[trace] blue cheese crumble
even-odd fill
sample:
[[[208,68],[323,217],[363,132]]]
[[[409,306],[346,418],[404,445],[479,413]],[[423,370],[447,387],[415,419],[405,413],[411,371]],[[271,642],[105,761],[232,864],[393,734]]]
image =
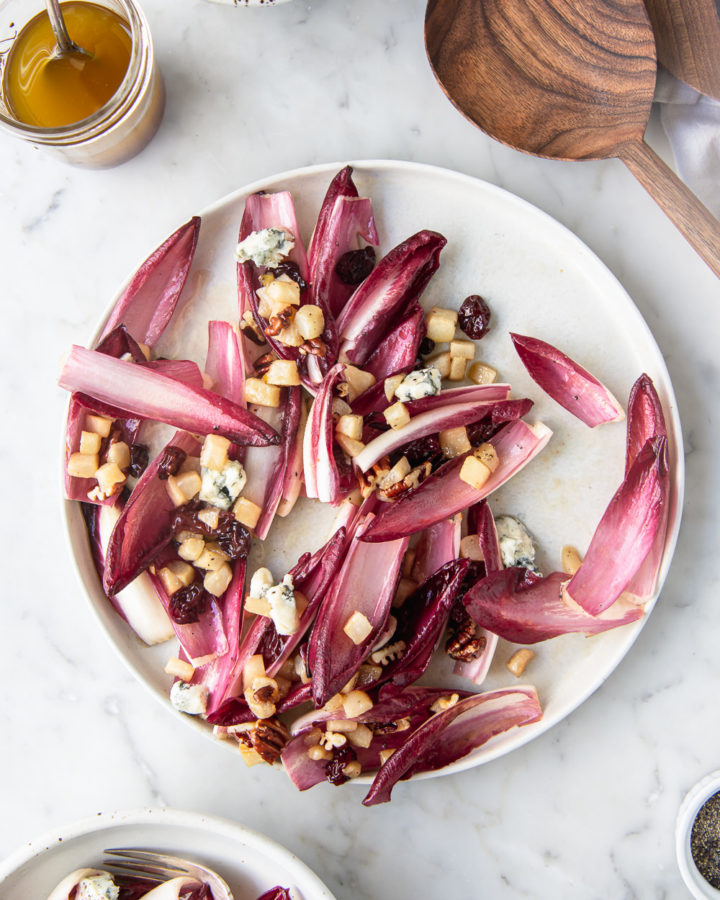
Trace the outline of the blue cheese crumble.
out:
[[[191,715],[200,715],[206,712],[209,693],[207,688],[201,684],[193,684],[182,681],[176,681],[172,686],[170,694],[170,699],[174,708],[181,712]]]
[[[407,402],[438,394],[441,389],[441,373],[435,366],[431,366],[410,372],[398,386],[393,393],[399,401]]]
[[[78,884],[76,896],[76,900],[118,900],[119,894],[119,888],[110,874],[102,872],[94,875],[83,878]]]
[[[274,585],[272,575],[266,567],[257,570],[251,578],[250,587],[250,596],[254,599],[263,599],[269,604],[269,616],[275,625],[277,633],[281,635],[293,635],[299,628],[299,615],[295,597],[293,579],[291,575],[285,575],[281,583]]]
[[[231,460],[226,463],[220,471],[205,467],[201,467],[201,475],[202,481],[199,499],[224,510],[229,510],[240,494],[246,483],[247,477],[244,469],[240,462]]]
[[[236,258],[240,263],[252,260],[256,265],[275,269],[289,254],[295,246],[294,236],[287,230],[275,227],[271,227],[253,232],[237,245],[235,253]]]
[[[502,515],[497,517],[495,521],[502,560],[504,567],[521,566],[539,575],[539,571],[535,564],[535,558],[536,550],[532,538],[522,522],[514,516],[508,515]]]

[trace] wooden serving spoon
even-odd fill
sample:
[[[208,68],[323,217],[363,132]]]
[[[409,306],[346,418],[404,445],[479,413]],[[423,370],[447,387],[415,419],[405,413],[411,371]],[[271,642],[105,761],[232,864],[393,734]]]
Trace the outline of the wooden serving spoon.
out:
[[[714,0],[644,0],[646,5],[656,39],[658,60],[675,76],[701,93],[720,100],[720,13]]]
[[[720,224],[643,139],[650,112],[656,77],[655,43],[643,0],[429,0],[426,12],[425,39],[429,60],[439,83],[453,104],[471,121],[488,134],[514,148],[543,157],[568,160],[618,157],[662,208],[716,275],[720,276]]]

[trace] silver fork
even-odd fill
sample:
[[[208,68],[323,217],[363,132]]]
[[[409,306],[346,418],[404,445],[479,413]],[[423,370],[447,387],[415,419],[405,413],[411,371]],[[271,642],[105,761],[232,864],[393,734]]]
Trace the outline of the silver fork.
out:
[[[233,895],[224,879],[211,869],[197,863],[178,857],[162,853],[136,848],[109,848],[104,851],[107,857],[103,865],[118,874],[135,876],[142,879],[160,882],[174,878],[184,876],[206,883],[210,888],[215,900],[233,900]]]

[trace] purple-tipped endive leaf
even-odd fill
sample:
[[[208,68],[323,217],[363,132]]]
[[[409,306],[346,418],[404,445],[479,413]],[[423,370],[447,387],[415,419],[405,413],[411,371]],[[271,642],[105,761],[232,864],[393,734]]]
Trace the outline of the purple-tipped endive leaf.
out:
[[[335,503],[340,497],[340,475],[334,453],[334,423],[332,413],[332,406],[336,388],[343,378],[345,366],[337,363],[326,376],[314,400],[309,413],[304,435],[303,457],[304,473],[306,495],[310,498],[317,498],[322,502]]]
[[[208,900],[208,887],[203,882],[188,876],[180,876],[166,881],[155,887],[143,896],[142,900]]]
[[[543,715],[534,686],[522,686],[477,694],[460,701],[448,709],[437,713],[414,731],[403,744],[380,768],[363,803],[366,807],[389,801],[393,787],[401,779],[416,773],[440,769],[463,757],[495,736],[515,727],[538,721]]]
[[[280,886],[275,886],[256,899],[259,900],[293,900],[289,889],[283,888]]]
[[[149,576],[146,572],[142,572],[123,590],[110,597],[110,601],[116,610],[145,644],[150,645],[161,643],[173,637],[174,631],[169,617],[153,586]],[[87,504],[83,507],[94,559],[101,582],[104,576],[106,552],[110,537],[120,515],[120,509],[116,506],[91,506]]]
[[[102,339],[119,325],[124,325],[136,341],[154,346],[167,325],[175,309],[188,275],[196,248],[201,221],[199,217],[193,217],[189,222],[182,226],[151,254],[131,279],[114,306],[102,333]]]
[[[72,391],[81,391],[101,401],[125,410],[125,414],[161,422],[199,434],[221,434],[236,443],[263,446],[279,443],[279,436],[256,416],[218,394],[179,382],[143,365],[117,359],[75,345],[66,358],[59,380],[60,386]]]
[[[305,429],[307,425],[307,409],[301,396],[300,399],[299,420],[296,428],[295,437],[289,449],[284,474],[280,501],[277,507],[276,514],[281,517],[287,517],[292,511],[302,492],[304,481],[303,452]]]
[[[545,447],[552,433],[542,422],[531,426],[520,419],[506,425],[489,440],[497,452],[499,465],[480,490],[461,480],[459,474],[466,455],[449,460],[417,487],[407,492],[393,503],[388,503],[362,536],[360,540],[374,542],[392,540],[415,533],[457,513],[478,502],[507,481],[528,463]]]
[[[235,328],[229,322],[216,320],[208,322],[208,350],[204,369],[213,382],[213,390],[217,393],[241,407],[245,407],[245,362],[242,342]]]
[[[417,233],[390,251],[353,293],[337,322],[341,342],[338,359],[361,367],[380,344],[383,338],[403,315],[419,298],[439,265],[439,255],[447,240],[438,233],[425,230]]]
[[[350,547],[342,567],[333,582],[318,612],[310,639],[308,658],[313,681],[313,698],[316,706],[321,706],[350,679],[372,647],[385,624],[395,592],[400,565],[408,543],[407,538],[378,544],[369,544],[356,540]],[[370,634],[357,645],[343,629],[355,612],[364,616],[371,626]],[[369,514],[363,527],[367,527],[373,517]]]
[[[443,565],[457,558],[461,534],[461,519],[459,515],[449,519],[442,520],[422,532],[415,547],[415,556],[411,574],[412,579],[419,584],[424,582]]]
[[[535,338],[511,333],[514,346],[530,376],[555,401],[590,427],[611,422],[622,421],[625,417],[622,407],[608,389],[595,377],[560,350],[545,342]]]
[[[47,900],[70,900],[71,897],[75,897],[79,886],[82,881],[86,879],[90,879],[96,876],[106,876],[110,874],[105,870],[90,868],[81,868],[71,872],[62,879],[55,887],[50,894]]]
[[[421,307],[415,303],[414,308],[385,336],[364,365],[364,369],[372,374],[379,381],[396,372],[412,369],[418,357],[420,345],[426,333],[426,329],[424,313]]]
[[[167,448],[175,448],[189,455],[199,456],[200,446],[192,435],[179,431],[144,472],[125,505],[114,527],[107,546],[103,584],[105,592],[110,596],[121,590],[148,567],[160,550],[166,546],[173,534],[173,524],[176,508],[167,490],[167,481],[159,478],[160,463]]]
[[[464,386],[440,391],[438,394],[405,403],[411,416],[449,405],[474,402],[481,403],[498,402],[508,399],[510,392],[510,384],[488,384]],[[374,412],[380,412],[393,402],[394,398],[389,402],[385,394],[384,379],[377,382],[356,398],[352,404],[353,413],[365,416]],[[403,370],[393,372],[392,375],[408,372],[412,365]]]
[[[597,615],[612,605],[626,589],[648,555],[665,520],[667,500],[667,438],[657,437],[647,442],[632,464],[625,478],[608,505],[595,532],[583,561],[567,586],[567,594],[591,615]]]
[[[643,616],[642,608],[623,597],[597,617],[586,612],[567,595],[565,589],[568,579],[567,574],[556,572],[528,583],[525,568],[512,567],[494,573],[477,582],[465,595],[463,602],[470,615],[477,624],[513,643],[530,644],[570,633],[598,634],[635,621]]]
[[[486,499],[468,511],[468,532],[477,534],[487,576],[503,569],[503,565],[495,521]],[[469,679],[478,685],[482,684],[487,675],[497,646],[498,636],[484,628],[480,628],[475,637],[484,642],[483,648],[478,658],[465,662],[457,660],[453,670],[454,674]]]
[[[364,473],[371,468],[374,463],[401,447],[423,437],[456,427],[466,426],[492,415],[498,405],[506,415],[513,409],[512,417],[519,418],[527,413],[533,404],[529,399],[494,403],[467,402],[444,406],[414,415],[407,424],[400,428],[387,430],[368,443],[365,447],[354,459],[354,465]]]

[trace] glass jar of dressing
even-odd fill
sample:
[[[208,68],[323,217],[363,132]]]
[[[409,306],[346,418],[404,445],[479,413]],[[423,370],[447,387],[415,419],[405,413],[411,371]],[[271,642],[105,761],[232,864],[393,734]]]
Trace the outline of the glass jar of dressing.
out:
[[[144,148],[159,127],[164,107],[164,86],[155,61],[150,31],[145,16],[133,0],[67,0],[61,4],[70,37],[91,55],[50,60],[55,41],[41,0],[0,0],[0,127],[37,146],[47,149],[69,164],[100,168],[110,167],[126,161]]]

